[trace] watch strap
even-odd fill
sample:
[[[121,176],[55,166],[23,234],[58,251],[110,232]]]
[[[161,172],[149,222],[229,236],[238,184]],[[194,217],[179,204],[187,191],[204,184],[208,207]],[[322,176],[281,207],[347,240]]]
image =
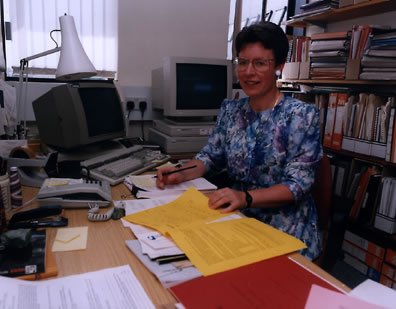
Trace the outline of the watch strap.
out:
[[[247,190],[243,192],[245,193],[246,206],[244,208],[244,209],[249,208],[251,208],[253,200],[252,196],[251,196]]]

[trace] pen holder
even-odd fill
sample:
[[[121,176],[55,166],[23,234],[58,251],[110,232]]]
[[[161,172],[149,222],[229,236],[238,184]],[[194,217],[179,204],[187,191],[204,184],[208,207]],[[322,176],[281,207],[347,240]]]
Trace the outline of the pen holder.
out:
[[[1,197],[6,221],[9,222],[10,218],[12,217],[13,213],[11,206],[10,182],[9,178],[8,173],[5,174],[0,176],[0,181]]]

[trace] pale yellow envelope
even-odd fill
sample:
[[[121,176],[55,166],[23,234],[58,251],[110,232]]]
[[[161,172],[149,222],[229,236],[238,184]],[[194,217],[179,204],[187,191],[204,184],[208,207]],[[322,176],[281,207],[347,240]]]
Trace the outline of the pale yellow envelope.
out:
[[[62,228],[57,230],[56,238],[55,238],[52,249],[53,252],[60,251],[66,251],[81,250],[86,249],[87,241],[88,227],[74,227],[72,228]]]

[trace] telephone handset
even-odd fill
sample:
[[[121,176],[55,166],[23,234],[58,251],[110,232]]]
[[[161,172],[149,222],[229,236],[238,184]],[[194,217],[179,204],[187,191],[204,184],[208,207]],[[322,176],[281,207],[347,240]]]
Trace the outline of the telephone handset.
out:
[[[47,178],[44,182],[39,191],[37,198],[40,206],[54,205],[55,204],[60,205],[64,208],[89,208],[89,204],[95,203],[100,207],[105,207],[109,206],[112,200],[111,188],[109,183],[105,181],[88,180],[82,179],[58,178]]]

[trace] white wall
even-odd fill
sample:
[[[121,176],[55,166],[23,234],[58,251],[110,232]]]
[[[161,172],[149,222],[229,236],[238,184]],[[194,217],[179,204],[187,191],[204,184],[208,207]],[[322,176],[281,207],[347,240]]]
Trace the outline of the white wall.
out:
[[[229,0],[119,0],[119,29],[118,80],[121,85],[140,86],[151,86],[151,70],[160,67],[164,56],[185,56],[227,58],[227,44],[229,9]]]

